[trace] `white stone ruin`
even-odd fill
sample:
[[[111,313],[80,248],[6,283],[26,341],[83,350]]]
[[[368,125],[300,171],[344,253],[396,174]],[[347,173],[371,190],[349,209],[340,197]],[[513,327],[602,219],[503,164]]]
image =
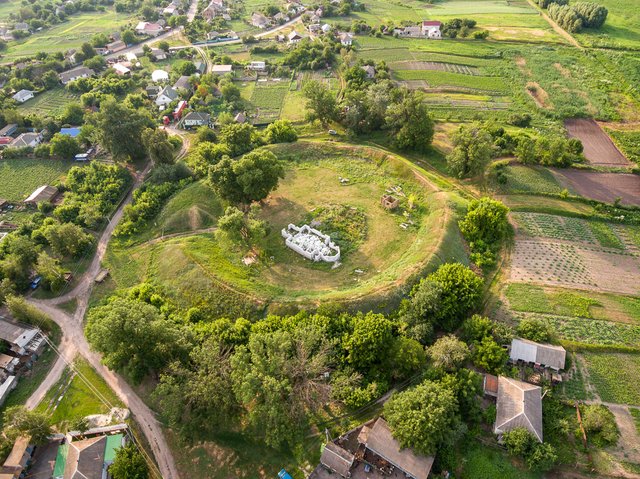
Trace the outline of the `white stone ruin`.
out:
[[[337,263],[340,259],[340,248],[336,244],[332,242],[330,237],[313,228],[306,224],[300,227],[290,223],[287,228],[283,228],[281,233],[285,241],[286,246],[306,258],[317,262],[322,261],[332,263]]]

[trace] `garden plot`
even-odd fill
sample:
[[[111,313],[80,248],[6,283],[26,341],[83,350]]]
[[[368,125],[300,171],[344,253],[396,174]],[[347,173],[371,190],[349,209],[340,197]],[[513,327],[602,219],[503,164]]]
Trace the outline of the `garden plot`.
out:
[[[595,238],[586,221],[580,219],[569,217],[563,217],[554,215],[533,213],[513,213],[513,217],[517,223],[518,227],[518,232],[531,237],[538,237],[595,244],[597,243]]]
[[[611,139],[594,120],[578,118],[565,120],[565,127],[570,137],[579,139],[582,143],[584,147],[584,154],[590,164],[604,166],[628,166],[629,162],[626,157],[622,154],[614,144]]]
[[[393,65],[396,70],[414,70],[437,71],[450,72],[475,76],[476,75],[480,75],[480,70],[476,67],[466,65],[441,62],[427,61],[409,61],[405,62],[399,62]]]
[[[640,372],[640,354],[614,354],[607,352],[586,352],[581,355],[585,361],[591,383],[595,386],[598,394],[603,401],[623,404],[640,405],[640,383],[638,379]]]
[[[640,290],[640,259],[628,253],[609,251],[586,245],[560,243],[538,238],[525,239],[518,237],[513,255],[511,271],[511,282],[529,282],[539,284],[591,290],[599,290],[627,294],[638,294]]]
[[[43,113],[52,115],[56,115],[62,112],[68,103],[79,102],[80,97],[62,87],[47,91],[35,96],[35,98],[23,104],[18,106],[18,110],[23,114],[34,113]]]
[[[280,116],[284,100],[289,90],[289,81],[258,81],[255,86],[250,101],[255,110],[257,123],[264,123],[277,120]]]
[[[626,174],[599,172],[573,169],[553,170],[560,182],[568,188],[574,190],[581,196],[603,202],[612,203],[619,198],[623,204],[640,206],[640,176],[632,174]]]

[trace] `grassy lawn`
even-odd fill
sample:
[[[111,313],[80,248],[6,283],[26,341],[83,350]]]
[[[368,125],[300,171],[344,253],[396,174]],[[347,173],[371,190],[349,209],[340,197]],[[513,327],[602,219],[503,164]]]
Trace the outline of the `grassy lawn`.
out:
[[[595,387],[601,399],[606,402],[622,403],[640,406],[640,384],[637,380],[640,370],[640,354],[624,354],[606,353],[584,352],[583,356],[588,369],[590,381]]]
[[[461,472],[459,477],[463,479],[533,479],[543,477],[540,473],[531,472],[522,467],[516,466],[511,458],[507,455],[505,451],[492,447],[484,446],[479,443],[473,443],[465,449],[461,467]]]
[[[500,196],[500,200],[504,202],[512,211],[521,211],[540,212],[550,214],[560,214],[573,213],[587,215],[595,213],[594,208],[590,205],[579,201],[563,200],[558,198],[554,198],[526,195],[511,194],[504,196]]]
[[[67,104],[74,102],[78,103],[80,97],[62,87],[59,87],[52,90],[47,91],[37,95],[32,99],[23,104],[18,106],[18,111],[25,115],[30,113],[47,114],[54,116],[61,113]]]
[[[114,9],[109,9],[105,12],[98,12],[84,13],[72,16],[68,21],[37,33],[21,40],[10,42],[7,50],[3,54],[8,61],[21,57],[34,55],[38,52],[43,51],[48,53],[67,50],[71,48],[77,48],[84,42],[89,41],[92,36],[97,33],[108,33],[119,29],[119,27],[132,21],[130,14],[117,14]]]
[[[53,412],[51,418],[52,423],[58,424],[64,421],[70,421],[94,414],[103,414],[109,412],[109,407],[104,404],[93,390],[82,380],[80,376],[84,377],[112,406],[122,406],[122,404],[114,393],[88,362],[83,359],[77,358],[74,363],[75,369],[79,372],[73,378],[69,386],[70,370],[66,370],[61,379],[47,394],[37,409],[51,412],[55,402],[64,391],[63,397]]]
[[[12,201],[21,201],[31,194],[35,189],[42,185],[55,183],[64,176],[67,171],[73,166],[73,162],[67,161],[18,158],[14,159],[0,160],[0,167],[0,198]]]
[[[117,241],[111,244],[105,259],[117,288],[128,287],[146,279],[158,282],[184,306],[202,303],[215,304],[216,315],[228,308],[240,314],[246,312],[246,303],[335,300],[357,300],[369,296],[397,294],[404,283],[415,275],[450,257],[463,257],[455,231],[449,231],[448,207],[444,203],[447,194],[436,191],[431,184],[418,182],[410,164],[399,158],[383,157],[377,152],[349,147],[343,148],[311,143],[275,146],[276,153],[289,164],[286,177],[265,202],[261,215],[270,225],[268,236],[260,246],[258,263],[247,267],[241,262],[248,250],[210,233],[176,238],[130,247]],[[284,246],[280,231],[290,223],[310,223],[313,210],[318,207],[341,208],[360,212],[364,235],[353,244],[339,235],[348,234],[335,229],[337,242],[344,241],[341,265],[335,269],[326,264],[314,264]],[[223,207],[203,184],[194,184],[175,196],[159,215],[155,232],[162,227],[180,230],[195,216],[191,210],[202,212],[210,226]],[[409,214],[414,224],[404,229],[399,225],[408,220],[399,212],[385,211],[378,203],[387,188],[402,186],[403,195],[412,195],[416,206]],[[349,178],[349,185],[340,184],[338,177]],[[440,242],[444,233],[451,236],[448,241]],[[406,208],[406,197],[402,197],[402,208]]]

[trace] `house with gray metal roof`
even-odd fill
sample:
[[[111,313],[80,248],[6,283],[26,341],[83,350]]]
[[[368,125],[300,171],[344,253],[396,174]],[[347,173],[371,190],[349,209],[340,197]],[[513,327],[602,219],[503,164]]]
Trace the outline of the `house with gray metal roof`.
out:
[[[523,426],[534,435],[539,442],[543,442],[542,407],[542,396],[540,387],[511,378],[500,376],[498,380],[497,406],[494,433],[500,436],[504,433]]]

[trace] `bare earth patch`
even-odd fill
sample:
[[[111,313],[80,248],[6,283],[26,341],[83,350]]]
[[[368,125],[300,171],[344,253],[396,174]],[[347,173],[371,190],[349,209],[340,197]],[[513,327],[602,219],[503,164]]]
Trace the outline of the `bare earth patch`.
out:
[[[527,282],[552,286],[561,286],[580,289],[605,291],[626,294],[638,294],[640,290],[640,261],[636,256],[588,246],[538,238],[528,239],[517,237],[511,265],[511,282]]]
[[[559,63],[554,63],[554,67],[566,78],[570,78],[571,77],[571,73],[570,70],[569,70]]]
[[[566,119],[565,126],[570,137],[579,139],[582,143],[584,147],[584,154],[588,161],[593,165],[612,166],[628,166],[629,162],[625,156],[621,153],[606,133],[602,129],[598,123],[591,119]]]
[[[538,107],[546,109],[554,109],[550,102],[549,97],[546,91],[536,82],[528,82],[526,88],[527,93],[533,98],[536,103]]]
[[[612,203],[619,197],[622,204],[633,205],[640,206],[640,176],[629,174],[610,173],[571,169],[556,169],[552,171],[563,185],[575,191],[580,195],[594,200]]]

